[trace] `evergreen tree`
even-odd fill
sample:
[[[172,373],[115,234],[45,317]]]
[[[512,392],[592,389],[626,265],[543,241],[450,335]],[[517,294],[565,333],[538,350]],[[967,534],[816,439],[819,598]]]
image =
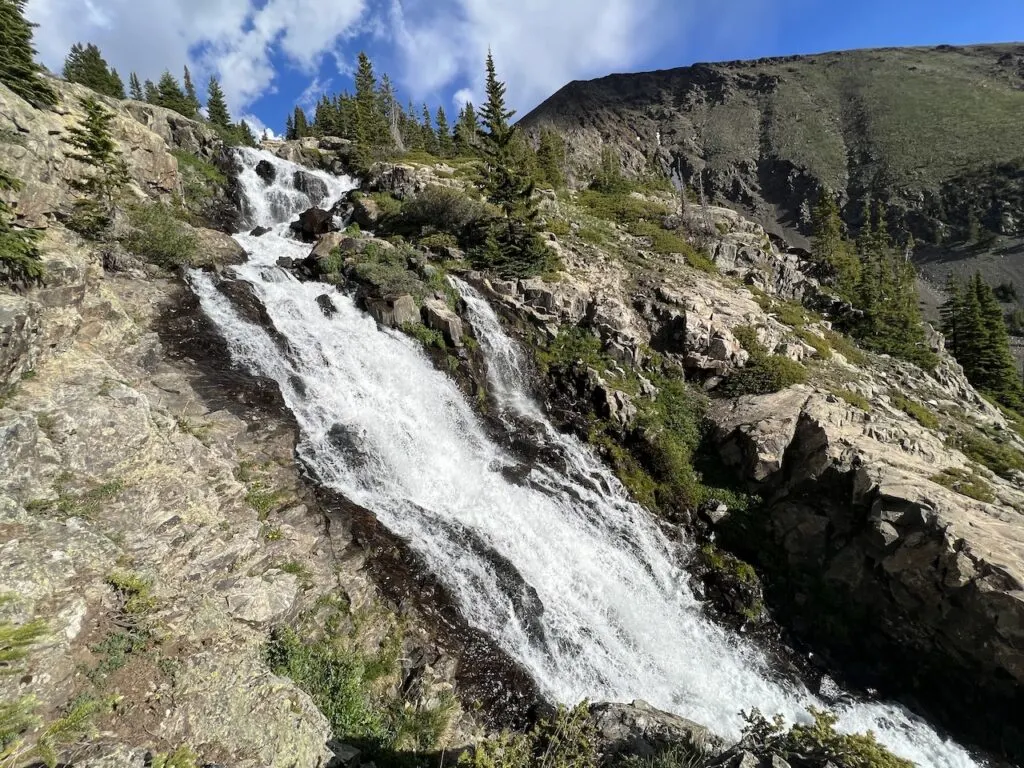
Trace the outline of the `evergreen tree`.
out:
[[[539,212],[534,196],[533,184],[517,165],[514,157],[516,130],[508,121],[515,113],[505,105],[505,84],[498,80],[493,58],[489,51],[486,64],[487,81],[486,88],[488,99],[482,113],[482,127],[478,134],[484,163],[484,171],[481,182],[489,200],[501,210],[502,217],[489,232],[485,246],[478,251],[475,258],[481,265],[493,269],[504,277],[538,274],[550,265],[553,255],[539,237],[536,222]]]
[[[129,95],[131,99],[138,101],[144,100],[144,96],[141,84],[137,74],[134,71],[130,73],[129,84]]]
[[[198,115],[201,107],[191,76],[189,69],[186,64],[184,68],[183,78],[184,92],[186,102],[190,111],[185,113],[185,116],[194,118]]]
[[[365,167],[374,161],[386,156],[392,145],[390,128],[382,108],[372,63],[365,52],[360,52],[355,80],[356,91],[355,96],[356,160]]]
[[[37,108],[57,104],[57,93],[41,76],[44,71],[34,60],[35,50],[32,45],[32,31],[35,25],[28,22],[24,15],[25,0],[0,0],[0,81],[16,94]]]
[[[536,160],[539,181],[552,189],[559,189],[565,185],[564,170],[566,159],[566,149],[564,140],[560,133],[552,129],[546,127],[541,130],[539,139]]]
[[[191,102],[187,99],[178,82],[169,71],[165,71],[158,82],[155,91],[155,104],[162,107],[173,110],[185,116],[193,115]]]
[[[815,258],[831,267],[835,273],[835,287],[840,296],[849,301],[854,300],[861,275],[861,264],[850,244],[843,236],[842,222],[838,205],[834,196],[829,191],[822,191],[812,213],[813,241],[813,249]]]
[[[143,86],[144,98],[147,103],[156,105],[158,100],[158,93],[156,87],[151,80],[146,79]]]
[[[15,214],[9,205],[0,196],[0,282],[12,284],[36,282],[42,279],[44,272],[38,249],[39,233],[33,230],[20,229],[14,226]],[[21,186],[20,182],[0,168],[0,192],[13,192],[19,190]]]
[[[304,111],[300,106],[296,106],[293,115],[293,126],[296,139],[304,138],[310,134],[307,118]]]
[[[289,114],[286,118],[285,129],[285,140],[295,140],[297,137],[295,130],[293,115]]]
[[[454,144],[446,114],[443,106],[439,106],[437,110],[435,119],[437,140],[437,150],[440,157],[445,158],[451,157],[454,151]]]
[[[80,102],[86,114],[81,124],[71,127],[64,139],[73,149],[71,156],[90,167],[89,175],[72,183],[83,196],[75,204],[75,211],[68,225],[87,236],[97,236],[109,226],[116,195],[128,181],[127,167],[111,134],[111,123],[115,115],[94,98],[88,97]]]
[[[438,139],[433,126],[430,111],[427,105],[423,103],[422,110],[422,117],[423,121],[421,127],[423,138],[423,147],[426,152],[432,155],[437,155],[439,146]]]
[[[380,109],[387,127],[391,143],[400,152],[405,150],[401,126],[400,113],[401,109],[397,102],[394,88],[388,75],[383,74],[379,91]]]
[[[466,102],[461,111],[454,132],[454,141],[457,154],[462,155],[472,155],[476,147],[479,127],[477,116],[472,102]]]
[[[70,82],[82,84],[101,94],[114,98],[121,99],[125,98],[124,86],[118,73],[108,66],[98,47],[91,43],[85,44],[75,43],[64,61],[63,77]]]
[[[215,77],[211,77],[208,84],[207,93],[207,118],[212,125],[222,128],[228,128],[231,124],[231,118],[226,103],[224,95],[218,81]]]
[[[248,122],[242,121],[234,125],[234,132],[236,136],[236,142],[243,146],[252,147],[256,147],[256,139]]]
[[[945,289],[948,299],[940,306],[940,315],[942,323],[941,330],[945,337],[947,349],[958,360],[964,351],[964,345],[961,337],[963,332],[962,326],[965,310],[965,303],[963,287],[952,273],[947,278]]]
[[[424,150],[424,145],[423,139],[424,137],[422,127],[417,120],[416,115],[412,102],[410,101],[407,108],[403,113],[401,117],[401,132],[404,144],[407,150]]]

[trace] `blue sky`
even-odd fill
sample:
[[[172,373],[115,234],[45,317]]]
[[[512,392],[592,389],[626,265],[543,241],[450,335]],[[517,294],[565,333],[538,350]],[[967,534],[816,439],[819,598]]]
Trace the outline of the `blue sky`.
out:
[[[510,102],[523,114],[567,82],[617,72],[670,68],[692,63],[876,46],[956,44],[1024,40],[1024,0],[761,0],[28,0],[28,16],[39,24],[35,41],[45,64],[58,71],[72,42],[95,42],[126,79],[129,70],[155,80],[165,67],[177,73],[188,63],[198,84],[215,74],[222,80],[233,114],[277,132],[295,103],[313,104],[321,93],[352,88],[351,70],[360,49],[369,52],[379,73],[389,72],[403,102],[443,104],[451,114],[464,99],[480,100],[483,58],[489,46],[494,50],[500,76],[508,82]]]

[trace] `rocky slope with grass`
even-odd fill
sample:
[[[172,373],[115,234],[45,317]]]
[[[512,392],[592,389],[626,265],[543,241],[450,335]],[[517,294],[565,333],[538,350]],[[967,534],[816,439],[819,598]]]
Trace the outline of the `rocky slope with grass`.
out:
[[[42,626],[24,659],[2,664],[0,696],[29,717],[12,732],[4,709],[0,764],[21,765],[52,753],[77,765],[145,765],[316,766],[336,759],[338,720],[344,717],[397,748],[429,749],[473,728],[452,697],[456,664],[414,617],[386,600],[366,570],[367,546],[394,547],[361,511],[316,493],[295,464],[296,429],[276,392],[236,372],[179,275],[186,265],[219,270],[245,257],[237,243],[209,226],[228,228],[236,213],[225,163],[230,153],[206,127],[163,109],[131,102],[102,101],[114,115],[111,132],[128,166],[130,183],[110,231],[92,240],[68,229],[78,195],[73,183],[89,170],[72,157],[62,138],[84,117],[79,98],[96,95],[78,86],[55,82],[62,100],[53,111],[36,110],[0,85],[0,134],[5,168],[25,184],[10,196],[20,225],[40,230],[43,283],[0,290],[0,626]],[[349,697],[331,704],[309,678],[333,669]],[[308,638],[331,637],[330,645],[295,648],[289,626]]]
[[[534,134],[547,125],[566,135],[570,168],[593,168],[605,146],[620,151],[625,168],[637,177],[674,170],[692,191],[702,183],[709,197],[726,202],[796,245],[806,246],[812,208],[822,188],[839,194],[846,222],[854,229],[864,220],[864,201],[871,196],[887,203],[893,230],[910,232],[919,244],[919,262],[939,286],[949,271],[963,272],[981,268],[992,285],[1011,278],[1021,285],[1024,276],[1014,265],[1024,237],[1024,211],[1020,182],[1024,141],[1016,125],[1024,104],[1024,45],[998,45],[864,50],[707,64],[648,73],[618,74],[591,81],[570,83],[522,119],[521,124]]]
[[[603,452],[638,500],[699,538],[692,565],[709,601],[728,622],[755,630],[763,621],[764,599],[795,642],[848,675],[852,683],[902,697],[966,738],[1012,755],[1021,755],[1021,733],[1010,715],[1021,704],[1024,559],[1024,424],[976,393],[933,332],[930,342],[942,361],[930,372],[888,356],[867,353],[833,328],[829,317],[850,309],[832,298],[798,250],[782,252],[760,226],[725,208],[695,208],[681,217],[667,193],[608,195],[572,191],[553,195],[543,204],[548,238],[562,265],[557,272],[529,279],[501,280],[471,270],[455,243],[464,217],[473,215],[472,192],[459,197],[450,167],[415,163],[380,170],[355,204],[356,215],[377,237],[357,230],[327,236],[297,273],[314,274],[365,297],[366,307],[381,322],[404,328],[433,348],[437,357],[485,404],[485,378],[474,371],[472,324],[463,317],[457,338],[448,332],[455,320],[438,324],[431,301],[450,314],[461,307],[437,276],[454,270],[482,290],[537,353],[538,391],[552,414]],[[442,205],[449,215],[420,220],[421,208]],[[409,312],[380,314],[375,300]]]

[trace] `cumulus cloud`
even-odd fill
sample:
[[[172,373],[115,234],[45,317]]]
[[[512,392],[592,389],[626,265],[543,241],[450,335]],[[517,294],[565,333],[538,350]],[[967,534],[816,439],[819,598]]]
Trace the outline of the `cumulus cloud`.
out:
[[[562,0],[556,4],[546,0],[392,0],[390,11],[392,37],[402,59],[402,83],[418,94],[431,93],[454,82],[464,86],[456,99],[464,100],[469,93],[480,93],[483,76],[483,62],[489,47],[494,54],[501,78],[507,81],[511,103],[530,107],[570,80],[604,74],[614,69],[629,67],[662,42],[666,34],[686,19],[688,3],[671,0]]]
[[[265,136],[270,139],[274,139],[279,138],[277,134],[260,120],[257,116],[250,114],[244,114],[240,116],[239,120],[248,124],[255,137],[259,140]]]
[[[177,73],[187,63],[201,76],[218,75],[231,108],[239,112],[261,96],[273,90],[275,79],[274,53],[301,70],[313,73],[323,57],[354,31],[367,9],[367,0],[268,0],[162,0],[153,3],[140,0],[85,0],[85,14],[82,0],[28,0],[27,16],[40,25],[35,37],[42,59],[51,69],[59,70],[66,52],[74,42],[88,41],[97,43],[115,68],[155,80],[165,66]]]

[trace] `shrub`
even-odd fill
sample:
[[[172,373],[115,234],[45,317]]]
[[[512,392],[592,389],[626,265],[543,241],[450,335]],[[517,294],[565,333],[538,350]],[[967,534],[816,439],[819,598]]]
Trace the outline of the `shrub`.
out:
[[[177,159],[179,170],[182,180],[183,193],[186,201],[193,204],[201,204],[206,202],[216,195],[218,189],[223,188],[227,183],[227,178],[223,172],[213,164],[189,152],[182,150],[172,150],[171,154]]]
[[[894,406],[910,416],[921,425],[929,429],[938,429],[940,425],[938,417],[930,410],[926,407],[910,399],[895,391],[890,391],[890,397]]]
[[[963,495],[989,504],[995,501],[995,497],[991,487],[986,481],[975,473],[963,469],[953,468],[947,468],[940,473],[932,476],[931,481]]]
[[[867,365],[869,361],[867,354],[858,347],[852,339],[845,335],[833,330],[826,330],[823,335],[825,339],[834,351],[842,355],[851,364],[863,367]]]
[[[390,248],[374,243],[369,243],[357,257],[354,273],[356,279],[372,286],[383,296],[395,296],[403,294],[410,294],[420,300],[424,297],[426,288],[423,282],[408,269],[409,247],[396,247]]]
[[[824,360],[830,360],[832,356],[832,350],[827,340],[805,328],[800,328],[795,331],[795,335],[806,344],[814,349],[819,359]]]
[[[38,249],[39,233],[14,227],[14,212],[4,200],[0,199],[0,280],[16,283],[23,282],[39,282],[43,277],[45,272]],[[0,192],[15,191],[21,188],[21,182],[8,174],[0,167]]]
[[[1014,472],[1024,471],[1024,454],[1011,443],[993,439],[979,432],[971,432],[949,438],[948,443],[959,450],[967,457],[986,467],[996,474],[1008,479],[1012,478]]]
[[[430,186],[401,205],[400,214],[391,228],[397,233],[415,237],[437,233],[446,233],[454,237],[461,243],[475,242],[478,238],[481,225],[492,217],[487,205],[471,198],[464,191],[440,186]]]
[[[124,239],[124,243],[128,249],[151,262],[166,269],[192,265],[197,254],[198,238],[192,229],[178,219],[173,208],[165,203],[155,203],[135,206],[129,210],[130,231]]]
[[[560,706],[554,717],[542,720],[525,733],[513,733],[505,732],[496,737],[479,742],[472,750],[463,753],[459,758],[459,765],[468,768],[531,768],[536,765],[545,768],[593,768],[599,764],[596,748],[596,736],[595,727],[589,717],[588,703],[584,702],[571,709]]]
[[[419,239],[418,245],[423,248],[430,251],[439,252],[446,248],[453,248],[458,247],[458,241],[456,237],[448,233],[434,233]]]
[[[784,356],[772,354],[757,340],[756,330],[750,326],[738,326],[733,329],[733,334],[749,354],[750,358],[746,366],[733,372],[718,388],[721,393],[731,397],[743,395],[757,395],[773,393],[794,385],[805,383],[808,375],[807,369],[801,364]]]

